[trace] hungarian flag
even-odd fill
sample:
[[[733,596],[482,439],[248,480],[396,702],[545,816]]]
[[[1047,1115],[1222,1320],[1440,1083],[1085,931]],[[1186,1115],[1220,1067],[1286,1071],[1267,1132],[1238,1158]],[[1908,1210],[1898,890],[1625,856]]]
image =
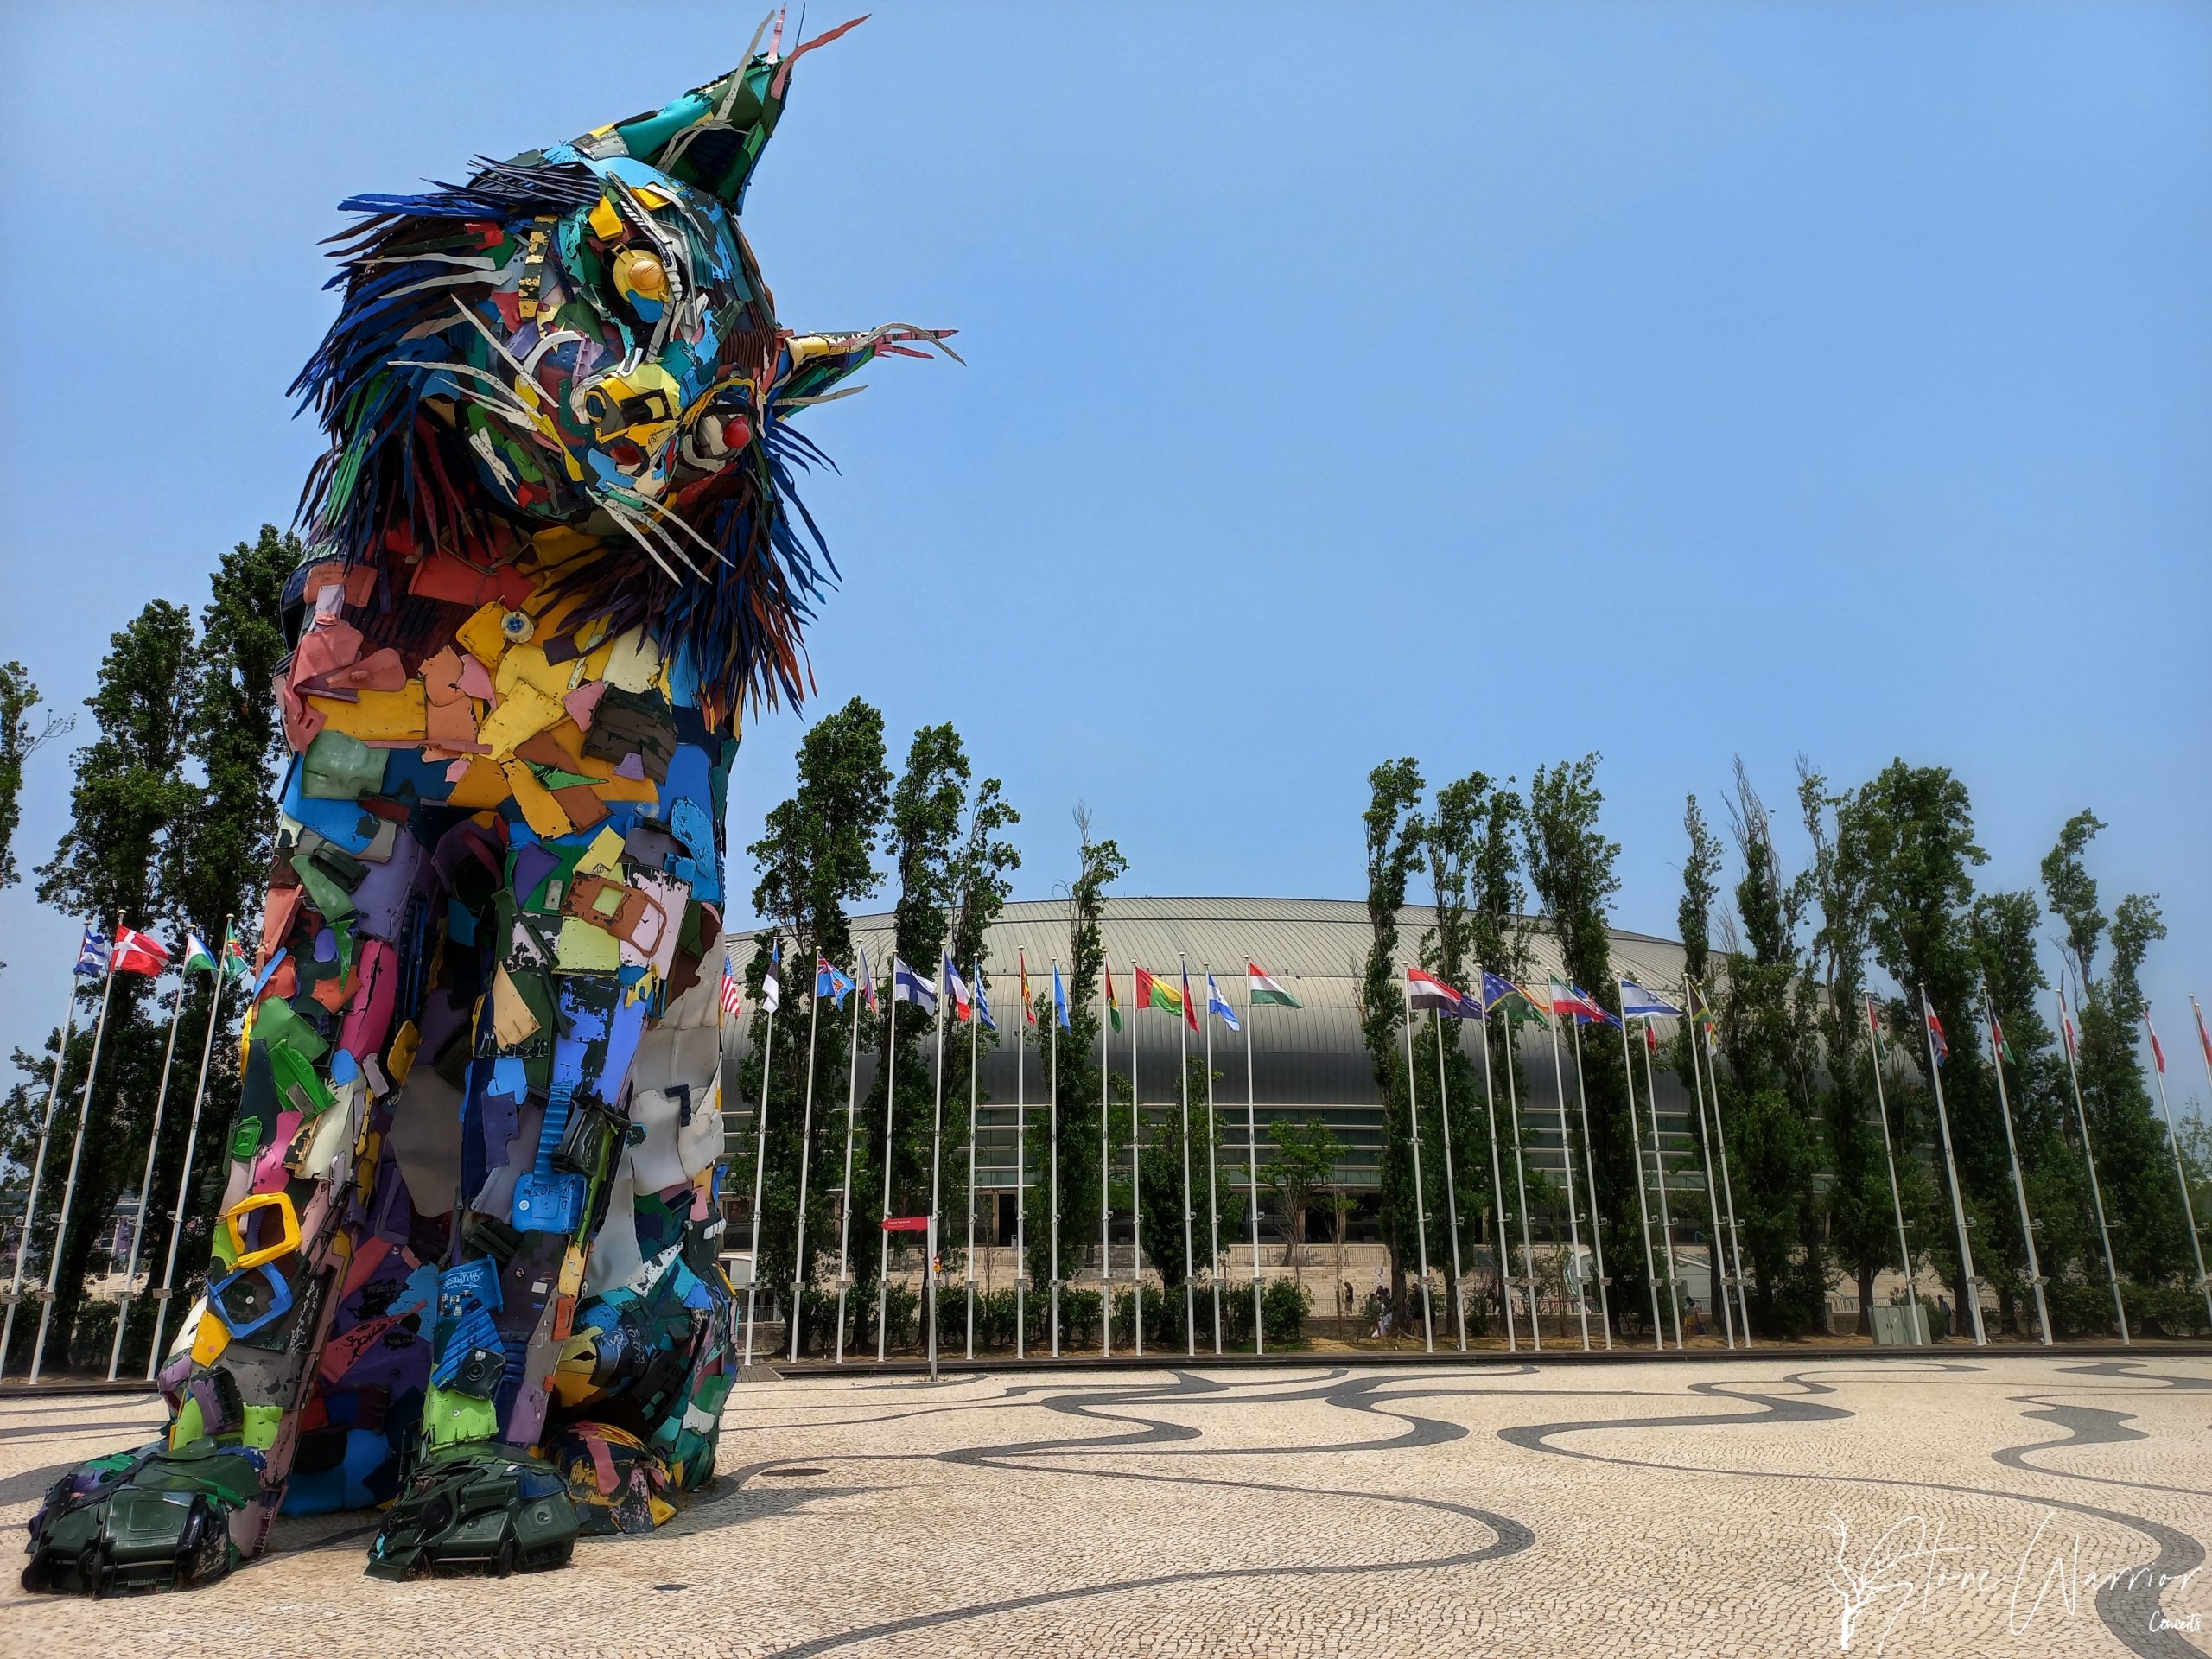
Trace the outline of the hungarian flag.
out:
[[[1118,1033],[1122,1027],[1122,1012],[1116,991],[1110,965],[1105,967],[1105,991],[1110,1024],[1113,1030]]]
[[[113,971],[136,973],[149,977],[156,977],[167,968],[171,956],[168,948],[150,936],[127,927],[118,927],[114,944]]]
[[[1939,1066],[1947,1061],[1948,1053],[1948,1044],[1941,1022],[1931,1006],[1924,1005],[1927,1028],[1936,1062]]]
[[[1184,999],[1174,988],[1141,967],[1135,968],[1135,1007],[1141,1011],[1148,1007],[1173,1013],[1181,1013],[1184,1007]]]
[[[1465,1000],[1459,992],[1419,968],[1408,968],[1407,974],[1407,992],[1409,1007],[1415,1011],[1427,1011],[1458,1014]]]
[[[2166,1066],[2162,1048],[2154,1028],[2152,1025],[2146,1008],[2145,1018],[2145,1022],[2158,1071],[2162,1075],[2166,1071]],[[122,966],[119,957],[118,967]]]
[[[180,973],[188,974],[196,971],[217,972],[217,963],[213,954],[195,930],[188,929],[185,956],[180,969]]]
[[[1018,952],[1020,992],[1025,1022],[1033,1027],[1037,1022],[1026,969],[1026,951]]]
[[[1296,1008],[1302,1006],[1295,998],[1254,963],[1248,961],[1248,1006],[1278,1006]]]

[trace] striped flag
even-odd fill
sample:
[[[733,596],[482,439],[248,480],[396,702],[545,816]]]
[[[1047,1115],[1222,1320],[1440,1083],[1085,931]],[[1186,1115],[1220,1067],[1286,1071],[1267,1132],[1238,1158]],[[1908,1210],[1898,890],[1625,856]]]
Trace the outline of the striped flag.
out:
[[[2078,1058],[2077,1039],[2069,1005],[2062,987],[2057,993],[2062,1019],[2062,1034],[2069,1058]]]
[[[1248,960],[1248,1006],[1279,1006],[1297,1008],[1303,1005],[1255,963]]]
[[[1026,951],[1018,951],[1020,995],[1026,1024],[1034,1027],[1037,1022],[1026,968]]]
[[[104,934],[96,933],[88,925],[84,930],[79,955],[73,971],[77,976],[102,977],[109,973],[111,957],[110,946]]]
[[[1111,1029],[1118,1033],[1122,1027],[1122,1018],[1109,963],[1105,968],[1105,990]]]
[[[1622,1014],[1624,1018],[1681,1018],[1683,1011],[1649,991],[1632,980],[1622,980],[1620,983],[1623,1002]]]
[[[2202,1006],[2192,998],[2192,1006],[2195,1012],[2196,1026],[2208,1068],[2212,1070],[2212,1033],[2208,1031]]]
[[[195,930],[188,928],[186,952],[180,971],[186,974],[196,971],[217,972],[217,961],[213,953]]]
[[[2146,1007],[2145,1014],[2145,1022],[2158,1072],[2162,1075],[2167,1071],[2163,1050],[2154,1028],[2152,1025]]]
[[[1209,1012],[1219,1017],[1231,1032],[1241,1031],[1241,1023],[1236,1014],[1224,999],[1212,975],[1206,976]]]
[[[870,1013],[880,1013],[877,990],[863,945],[857,948],[859,961],[859,981],[862,998]]]
[[[1154,1007],[1172,1013],[1183,1012],[1184,999],[1175,988],[1140,966],[1135,969],[1135,1007],[1141,1011],[1147,1007]]]
[[[226,931],[221,950],[221,975],[224,979],[242,979],[249,976],[252,969],[247,952],[234,925]]]
[[[1948,1054],[1948,1042],[1940,1020],[1930,1005],[1926,1007],[1926,1023],[1936,1064],[1940,1065],[1947,1061]]]
[[[921,979],[914,970],[894,955],[893,964],[893,982],[892,996],[894,1002],[902,1001],[921,1007],[927,1014],[935,1014],[938,1003],[938,995],[934,987]]]
[[[1192,1032],[1197,1032],[1199,1028],[1195,1001],[1192,996],[1185,964],[1181,970],[1181,986],[1180,999],[1185,1022]]]
[[[944,983],[950,996],[954,1012],[958,1020],[964,1023],[973,1018],[974,1006],[969,988],[957,974],[957,969],[948,952],[944,955],[943,963]]]
[[[772,947],[772,959],[764,976],[761,1001],[764,1011],[771,1014],[779,1010],[780,988],[778,968],[780,959],[780,940]]]
[[[1414,1010],[1456,1014],[1465,1000],[1459,992],[1420,968],[1409,968],[1406,975],[1408,1007]]]
[[[720,986],[720,1005],[730,1018],[737,1018],[742,1014],[743,989],[741,979],[737,976],[726,951]]]

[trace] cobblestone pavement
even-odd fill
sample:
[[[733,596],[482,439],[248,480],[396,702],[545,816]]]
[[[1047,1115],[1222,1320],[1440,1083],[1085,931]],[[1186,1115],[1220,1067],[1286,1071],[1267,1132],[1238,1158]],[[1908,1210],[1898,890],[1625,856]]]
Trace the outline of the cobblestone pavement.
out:
[[[762,1381],[734,1393],[716,1485],[652,1539],[582,1543],[569,1570],[509,1580],[385,1584],[362,1576],[368,1515],[281,1524],[270,1557],[201,1592],[94,1604],[0,1592],[0,1651],[10,1653],[849,1655],[1194,1656],[1803,1655],[1847,1650],[1897,1655],[2196,1655],[2212,1643],[2212,1360],[2166,1356],[2103,1362],[2062,1356],[1703,1365],[1248,1370]],[[14,1532],[54,1476],[83,1456],[131,1444],[159,1418],[147,1401],[0,1401],[0,1521]]]

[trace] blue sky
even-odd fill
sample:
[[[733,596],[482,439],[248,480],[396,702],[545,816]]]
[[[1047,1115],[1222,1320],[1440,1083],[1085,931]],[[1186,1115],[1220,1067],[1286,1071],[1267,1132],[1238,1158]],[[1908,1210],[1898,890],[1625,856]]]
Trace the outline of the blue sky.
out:
[[[950,324],[969,365],[888,363],[809,427],[844,468],[809,493],[846,576],[811,637],[823,702],[877,702],[896,735],[949,718],[1025,813],[1019,893],[1040,898],[1070,874],[1078,798],[1131,857],[1130,892],[1357,895],[1366,769],[1408,753],[1436,779],[1600,751],[1624,927],[1672,929],[1686,791],[1717,804],[1738,753],[1776,805],[1787,803],[1796,755],[1853,782],[1896,756],[1954,767],[1972,788],[1991,886],[2026,886],[2063,818],[2090,804],[2111,824],[2094,855],[2106,894],[2157,890],[2172,929],[2148,975],[2182,1094],[2199,1093],[2185,995],[2212,993],[2207,541],[2212,537],[2212,11],[2196,5],[1546,5],[1469,7],[886,7],[806,64],[749,202],[746,225],[789,324]],[[86,695],[107,635],[155,594],[199,605],[218,550],[289,514],[317,442],[283,392],[332,315],[318,246],[349,192],[398,189],[653,106],[734,62],[757,21],[743,6],[10,7],[0,38],[10,258],[0,270],[8,605],[0,642],[65,709]],[[74,925],[39,911],[24,885],[0,897],[0,1043],[48,1025]],[[738,764],[733,846],[789,788],[797,721],[757,720]],[[42,861],[66,818],[67,743],[32,763],[18,857]]]

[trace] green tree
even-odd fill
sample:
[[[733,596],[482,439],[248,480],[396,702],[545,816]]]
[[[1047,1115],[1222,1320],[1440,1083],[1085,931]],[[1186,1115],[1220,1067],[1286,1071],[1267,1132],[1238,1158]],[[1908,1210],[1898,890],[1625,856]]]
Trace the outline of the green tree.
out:
[[[1359,1004],[1363,1040],[1386,1113],[1379,1179],[1379,1217],[1383,1240],[1390,1250],[1393,1298],[1402,1295],[1408,1257],[1414,1253],[1415,1227],[1408,1086],[1398,1046],[1406,1008],[1397,980],[1398,920],[1411,871],[1420,862],[1421,823],[1416,807],[1425,784],[1418,763],[1409,757],[1382,764],[1370,772],[1370,804],[1363,815],[1370,943],[1362,973]]]
[[[13,851],[14,836],[20,822],[20,796],[25,763],[42,744],[70,729],[72,721],[49,714],[34,729],[29,715],[41,702],[41,695],[21,662],[10,661],[0,666],[0,889],[15,884],[20,878]]]
[[[1277,1152],[1262,1167],[1260,1175],[1284,1223],[1286,1243],[1284,1260],[1294,1267],[1294,1279],[1301,1285],[1307,1217],[1319,1194],[1332,1183],[1343,1149],[1337,1136],[1325,1122],[1317,1118],[1303,1123],[1277,1116],[1269,1128]]]

